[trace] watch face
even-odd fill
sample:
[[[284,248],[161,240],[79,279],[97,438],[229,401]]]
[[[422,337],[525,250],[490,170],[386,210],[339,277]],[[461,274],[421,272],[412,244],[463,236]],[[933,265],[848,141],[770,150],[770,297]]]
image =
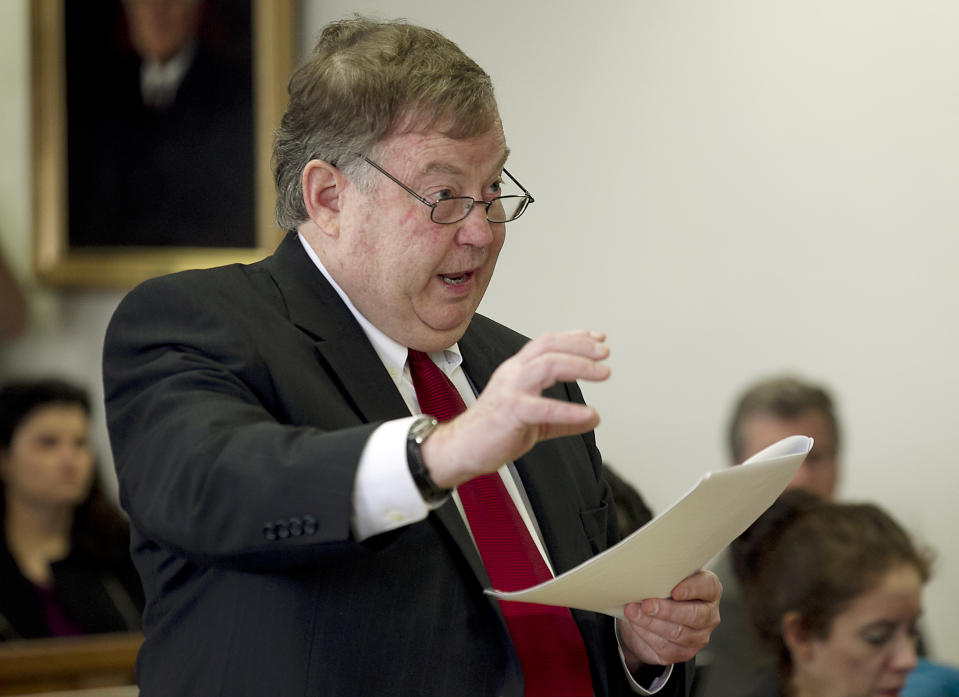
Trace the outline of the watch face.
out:
[[[414,421],[410,429],[409,434],[410,439],[415,440],[419,445],[435,429],[437,422],[435,418],[424,415]]]
[[[422,415],[413,422],[408,433],[407,446],[407,457],[409,469],[416,485],[425,501],[435,503],[440,501],[449,495],[449,490],[443,489],[436,485],[432,480],[420,452],[420,446],[438,424],[437,420],[433,417],[428,415]]]

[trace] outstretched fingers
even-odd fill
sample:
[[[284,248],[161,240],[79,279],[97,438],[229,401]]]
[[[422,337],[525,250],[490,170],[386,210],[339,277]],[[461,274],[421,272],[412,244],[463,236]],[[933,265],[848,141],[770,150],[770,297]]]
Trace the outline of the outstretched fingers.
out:
[[[518,458],[540,441],[558,437],[580,434],[595,428],[599,421],[597,410],[583,404],[544,396],[542,391],[558,383],[582,380],[605,380],[611,372],[603,362],[609,355],[604,333],[582,330],[544,335],[530,341],[516,354],[498,367],[472,407],[436,430],[423,446],[423,454],[435,481],[442,485],[455,485],[478,474],[493,471],[504,463]]]
[[[584,330],[546,334],[530,341],[512,359],[501,366],[503,377],[508,376],[516,381],[516,387],[530,394],[536,394],[558,382],[570,382],[578,380],[601,381],[609,377],[610,368],[603,362],[610,356],[604,333]]]

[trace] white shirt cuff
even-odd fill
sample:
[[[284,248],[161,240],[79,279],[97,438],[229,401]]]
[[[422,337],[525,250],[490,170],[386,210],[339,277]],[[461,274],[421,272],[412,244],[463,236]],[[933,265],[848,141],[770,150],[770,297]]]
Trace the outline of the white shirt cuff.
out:
[[[354,482],[352,502],[353,512],[352,526],[355,539],[360,540],[425,519],[432,507],[425,503],[410,473],[406,456],[407,435],[415,416],[385,422],[377,428],[370,437],[361,455]]]
[[[659,692],[665,685],[671,676],[674,665],[662,666],[662,672],[647,686],[640,685],[635,679],[626,666],[626,661],[620,638],[617,621],[615,624],[615,634],[623,668],[628,680],[629,685],[634,693],[641,695],[653,695]]]

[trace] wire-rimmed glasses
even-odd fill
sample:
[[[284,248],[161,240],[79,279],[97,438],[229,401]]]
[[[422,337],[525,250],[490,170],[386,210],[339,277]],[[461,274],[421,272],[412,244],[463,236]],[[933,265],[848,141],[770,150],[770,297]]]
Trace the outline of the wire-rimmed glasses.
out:
[[[466,218],[476,204],[486,205],[486,219],[493,223],[508,223],[520,217],[534,198],[504,167],[503,172],[517,187],[523,191],[523,195],[509,195],[497,197],[489,201],[479,200],[466,196],[460,196],[431,201],[418,194],[375,162],[364,156],[364,161],[376,169],[425,205],[431,209],[430,218],[433,222],[440,224],[454,224]]]

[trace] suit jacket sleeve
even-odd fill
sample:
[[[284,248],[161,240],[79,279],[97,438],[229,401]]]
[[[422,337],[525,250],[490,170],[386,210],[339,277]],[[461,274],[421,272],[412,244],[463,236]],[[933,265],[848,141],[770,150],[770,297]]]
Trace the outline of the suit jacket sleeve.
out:
[[[243,267],[227,267],[214,273],[190,272],[148,282],[131,292],[116,311],[105,340],[104,373],[108,423],[120,485],[121,501],[141,534],[184,556],[203,563],[259,567],[313,563],[319,553],[350,543],[350,497],[358,455],[377,423],[363,422],[322,363],[313,338],[290,322],[281,299],[266,275]],[[407,411],[381,365],[382,381],[371,380],[398,417]],[[310,535],[291,535],[277,544],[292,524],[310,527]],[[357,370],[376,372],[376,365],[367,365],[357,349]]]

